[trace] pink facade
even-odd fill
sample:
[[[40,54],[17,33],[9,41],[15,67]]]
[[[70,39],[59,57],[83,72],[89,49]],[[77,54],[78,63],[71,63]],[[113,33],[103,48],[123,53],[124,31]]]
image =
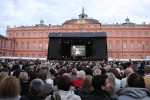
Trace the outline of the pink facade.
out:
[[[6,31],[7,35],[6,36],[8,39],[2,41],[8,41],[10,38],[13,39],[13,50],[11,49],[14,52],[6,53],[5,52],[5,56],[29,57],[38,57],[43,58],[47,56],[48,48],[48,34],[54,32],[106,32],[107,34],[107,41],[108,57],[111,58],[115,59],[119,59],[124,58],[122,59],[139,58],[145,58],[146,56],[150,56],[150,24],[144,24],[146,23],[140,24],[135,24],[131,22],[128,18],[126,19],[125,23],[119,24],[105,24],[97,23],[97,20],[89,18],[80,18],[81,16],[80,17],[79,15],[79,19],[72,19],[67,21],[61,25],[45,25],[43,20],[40,21],[40,24],[33,26],[27,26],[13,27],[13,28],[8,26]],[[7,51],[10,51],[10,44],[10,40],[7,44]],[[4,52],[6,50],[4,49],[0,49],[0,52]],[[81,15],[85,13],[83,11]]]

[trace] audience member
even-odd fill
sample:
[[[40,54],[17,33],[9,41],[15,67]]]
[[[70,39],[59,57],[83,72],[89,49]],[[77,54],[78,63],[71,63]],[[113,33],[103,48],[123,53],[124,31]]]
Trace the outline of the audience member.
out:
[[[131,73],[133,74],[129,75],[129,77],[127,81],[128,85],[128,87],[124,88],[120,88],[122,89],[118,90],[116,94],[118,95],[118,96],[117,100],[150,100],[150,92],[149,90],[145,88],[145,84],[144,79],[143,77],[135,73]]]
[[[19,100],[20,98],[20,85],[19,81],[16,77],[12,76],[8,76],[8,77],[3,78],[0,83],[0,100]]]
[[[29,95],[25,95],[20,98],[20,100],[45,100],[45,96],[44,98],[43,93],[44,84],[42,80],[40,79],[35,79],[31,81],[29,89],[30,94]]]
[[[92,80],[92,85],[94,89],[93,94],[86,99],[87,100],[112,100],[114,99],[110,96],[109,92],[109,88],[110,82],[109,84],[108,76],[106,75],[96,75],[98,76],[94,76]]]
[[[150,90],[150,65],[146,65],[144,68],[145,75],[144,78],[146,88]]]
[[[71,85],[71,80],[68,76],[64,75],[59,77],[58,87],[58,91],[56,91],[51,95],[48,96],[48,98],[47,96],[45,100],[81,100],[81,98],[73,93],[75,92],[71,90],[69,90]]]

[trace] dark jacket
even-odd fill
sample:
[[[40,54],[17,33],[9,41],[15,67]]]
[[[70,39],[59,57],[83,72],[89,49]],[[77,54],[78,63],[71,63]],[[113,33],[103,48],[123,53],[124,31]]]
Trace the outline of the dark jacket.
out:
[[[30,83],[26,81],[24,82],[20,82],[21,88],[21,95],[20,93],[21,96],[29,94],[29,89]]]
[[[45,100],[45,97],[40,96],[42,97],[29,95],[25,95],[21,97],[20,100]]]
[[[94,91],[91,96],[90,96],[85,100],[113,100],[113,99],[109,94],[108,92],[101,90],[97,90],[99,91]]]

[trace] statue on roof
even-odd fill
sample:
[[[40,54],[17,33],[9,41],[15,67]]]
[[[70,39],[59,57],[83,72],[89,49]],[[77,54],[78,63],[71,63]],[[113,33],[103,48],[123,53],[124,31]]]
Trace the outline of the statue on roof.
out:
[[[130,23],[130,18],[129,20],[128,15],[126,19],[125,18],[126,23]]]
[[[79,15],[79,19],[87,19],[87,16],[84,12],[84,7],[82,7],[82,13]]]
[[[44,20],[42,18],[40,21],[40,25],[44,25]]]

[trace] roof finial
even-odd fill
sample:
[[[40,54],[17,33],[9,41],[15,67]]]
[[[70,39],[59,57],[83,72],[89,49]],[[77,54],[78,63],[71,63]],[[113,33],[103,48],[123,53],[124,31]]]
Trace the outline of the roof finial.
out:
[[[82,7],[82,13],[84,13],[84,7]]]

